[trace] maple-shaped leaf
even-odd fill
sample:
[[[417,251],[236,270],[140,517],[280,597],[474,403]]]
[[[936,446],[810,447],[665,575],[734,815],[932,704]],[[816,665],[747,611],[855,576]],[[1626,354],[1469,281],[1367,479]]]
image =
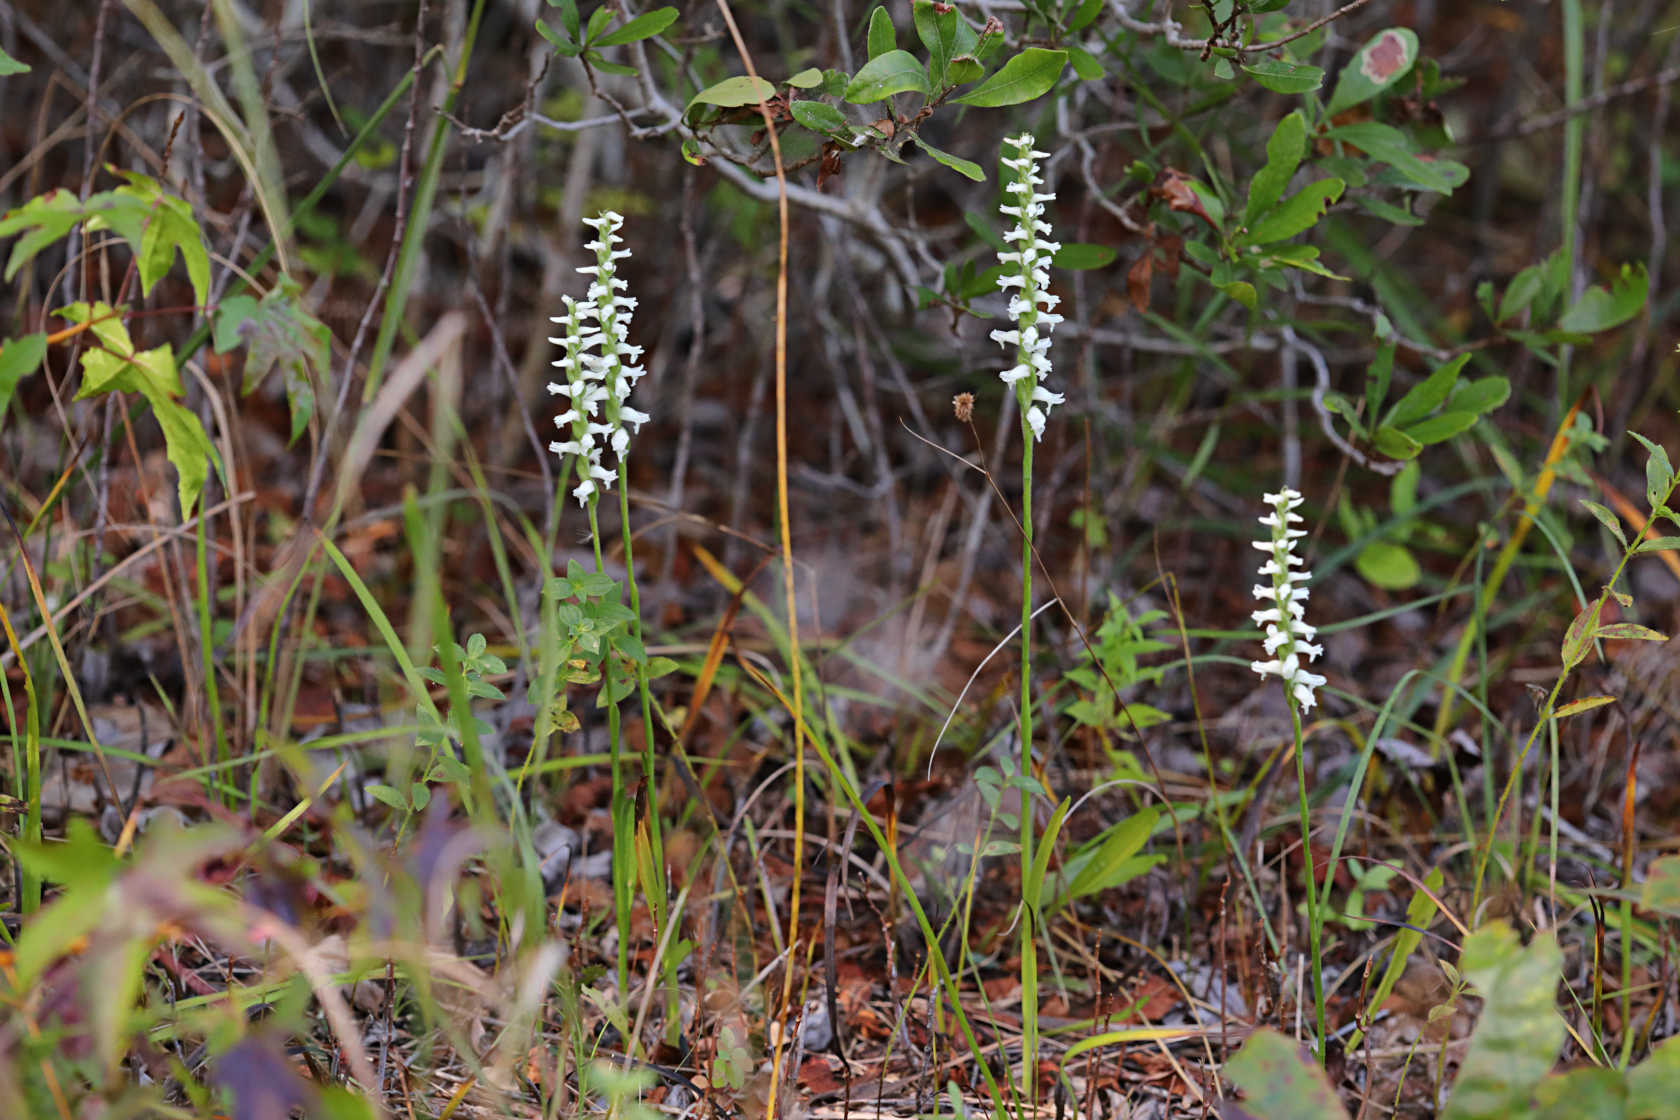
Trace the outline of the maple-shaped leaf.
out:
[[[9,282],[20,268],[44,248],[68,234],[85,215],[81,201],[69,191],[54,190],[30,200],[23,205],[0,216],[0,237],[24,234],[14,246],[4,273],[4,279]]]
[[[215,313],[213,343],[217,353],[225,353],[244,343],[248,346],[241,392],[249,395],[277,363],[282,371],[291,417],[290,440],[295,441],[307,425],[314,408],[315,394],[309,371],[312,365],[323,378],[329,366],[331,334],[328,328],[301,306],[301,287],[285,278],[259,300],[245,294],[225,299]]]

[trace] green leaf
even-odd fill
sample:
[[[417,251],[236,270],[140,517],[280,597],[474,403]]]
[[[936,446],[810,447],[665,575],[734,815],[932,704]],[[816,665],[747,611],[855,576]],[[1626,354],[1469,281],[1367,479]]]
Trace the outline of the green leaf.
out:
[[[1641,554],[1651,552],[1680,550],[1680,537],[1672,536],[1663,536],[1654,538],[1644,538],[1635,548],[1635,554]]]
[[[1626,1115],[1631,1120],[1656,1120],[1672,1110],[1675,1100],[1680,1097],[1680,1037],[1671,1037],[1655,1045],[1646,1059],[1627,1073],[1626,1082],[1628,1090]]]
[[[919,39],[928,53],[927,70],[933,90],[943,89],[947,86],[946,72],[949,62],[960,50],[957,31],[961,21],[954,5],[943,3],[936,4],[934,0],[913,0],[913,21]]]
[[[1072,878],[1067,888],[1068,899],[1076,899],[1121,885],[1147,870],[1159,860],[1133,860],[1155,830],[1161,814],[1159,808],[1147,807],[1108,828],[1095,840],[1085,845],[1079,854],[1069,861]]]
[[[218,353],[225,353],[242,343],[248,345],[241,394],[249,395],[277,364],[281,369],[290,412],[292,441],[302,434],[314,412],[315,394],[311,368],[323,382],[329,371],[331,330],[302,307],[302,289],[296,282],[284,279],[258,301],[243,295],[223,301],[214,318],[213,344]]]
[[[1449,396],[1446,406],[1448,410],[1484,414],[1504,404],[1510,395],[1510,381],[1502,376],[1490,376],[1459,384]]]
[[[1583,661],[1592,647],[1597,631],[1599,618],[1603,605],[1602,595],[1588,603],[1574,618],[1567,628],[1561,645],[1560,656],[1563,667],[1567,670],[1573,669]]]
[[[1635,640],[1659,642],[1667,642],[1669,635],[1636,623],[1624,622],[1600,624],[1597,630],[1597,636],[1604,639],[1617,640]]]
[[[850,127],[846,118],[839,110],[825,102],[810,100],[799,100],[790,103],[789,110],[796,122],[808,129],[824,134],[848,132]]]
[[[1053,812],[1047,824],[1038,849],[1034,854],[1032,865],[1022,885],[1022,898],[1026,905],[1035,911],[1039,909],[1043,885],[1055,840],[1071,806],[1071,800],[1065,797]]]
[[[1647,298],[1649,282],[1645,264],[1623,264],[1610,291],[1599,285],[1590,286],[1564,314],[1558,325],[1563,332],[1587,334],[1599,332],[1621,325],[1634,317],[1644,306]]]
[[[784,80],[783,84],[792,87],[802,89],[813,89],[821,87],[825,80],[825,74],[820,68],[810,67],[800,71]]]
[[[1373,446],[1382,454],[1393,459],[1408,459],[1415,458],[1421,450],[1422,445],[1402,430],[1387,425],[1381,425],[1373,435]]]
[[[1302,94],[1316,90],[1322,86],[1324,75],[1323,69],[1312,65],[1275,59],[1263,59],[1251,64],[1243,64],[1242,69],[1253,77],[1258,84],[1271,91],[1288,95]]]
[[[594,41],[604,30],[614,13],[611,7],[604,4],[593,12],[589,18],[581,41],[587,45],[594,45]]]
[[[1529,947],[1522,947],[1515,932],[1502,921],[1492,921],[1466,936],[1458,967],[1483,999],[1483,1009],[1457,1077],[1443,1120],[1490,1120],[1527,1114],[1531,1092],[1551,1068],[1565,1037],[1565,1026],[1554,1008],[1562,955],[1550,930],[1537,933]]]
[[[1065,29],[1068,34],[1076,34],[1092,23],[1101,12],[1104,6],[1103,0],[1080,0],[1079,4],[1065,24]]]
[[[1267,162],[1250,182],[1243,220],[1245,225],[1250,224],[1273,207],[1282,196],[1299,165],[1305,151],[1306,125],[1299,111],[1285,115],[1275,127],[1267,144]]]
[[[535,25],[538,34],[546,40],[555,48],[555,52],[565,57],[574,57],[580,53],[582,48],[578,44],[539,20]]]
[[[159,194],[154,199],[154,210],[142,236],[137,254],[137,267],[143,295],[149,294],[158,280],[167,273],[178,250],[183,259],[198,307],[204,308],[209,300],[210,263],[201,232],[190,205],[184,200]],[[130,189],[122,186],[119,192]]]
[[[1367,544],[1356,557],[1356,568],[1366,580],[1375,586],[1390,590],[1405,590],[1415,586],[1422,579],[1421,567],[1411,552],[1403,546],[1389,541],[1377,540]]]
[[[1410,71],[1418,56],[1418,40],[1415,32],[1407,28],[1395,27],[1378,32],[1354,55],[1340,73],[1336,88],[1325,110],[1327,117],[1364,102],[1390,86]]]
[[[391,786],[379,783],[369,783],[365,788],[367,793],[375,799],[397,811],[408,811],[410,807],[408,801],[404,795]]]
[[[1588,696],[1565,704],[1553,711],[1552,718],[1560,720],[1574,716],[1615,702],[1615,697],[1609,696]]]
[[[598,39],[592,39],[588,45],[595,47],[612,47],[646,39],[664,32],[680,16],[676,7],[666,7],[642,13]]]
[[[1628,432],[1630,436],[1640,443],[1648,452],[1646,467],[1646,498],[1653,511],[1663,505],[1672,488],[1674,477],[1674,472],[1665,448],[1634,432]]]
[[[1443,871],[1436,865],[1424,876],[1423,884],[1428,890],[1415,890],[1408,904],[1404,924],[1397,929],[1390,959],[1367,1005],[1370,1012],[1368,1019],[1385,1003],[1405,971],[1408,959],[1421,942],[1437,911],[1436,901],[1443,882]],[[1355,1050],[1363,1036],[1361,1031],[1356,1030],[1348,1043],[1349,1051]]]
[[[1355,205],[1376,217],[1393,225],[1411,227],[1423,225],[1425,219],[1402,205],[1396,205],[1368,194],[1363,194],[1353,199]]]
[[[1003,67],[970,92],[953,100],[959,103],[991,108],[1023,103],[1041,96],[1053,87],[1067,61],[1067,51],[1029,47],[1007,61]]]
[[[1442,442],[1467,430],[1475,424],[1480,417],[1474,412],[1444,411],[1436,415],[1406,427],[1404,432],[1422,446]]]
[[[1581,502],[1597,520],[1607,528],[1618,542],[1626,549],[1627,541],[1622,528],[1616,515],[1607,508],[1595,502],[1582,498]]]
[[[47,337],[45,333],[35,333],[6,341],[0,351],[0,423],[3,423],[5,413],[19,383],[38,369],[44,359],[47,348]]]
[[[856,104],[864,104],[878,101],[899,93],[916,92],[926,95],[930,92],[927,73],[921,64],[908,52],[894,49],[871,58],[850,82],[843,96],[846,101]]]
[[[1052,267],[1059,269],[1074,270],[1087,270],[1103,268],[1112,263],[1116,256],[1116,250],[1111,246],[1083,243],[1063,243],[1061,247],[1054,255],[1051,262]]]
[[[1639,904],[1644,909],[1667,916],[1680,918],[1680,855],[1667,855],[1654,860],[1650,865],[1641,888]]]
[[[1399,428],[1408,428],[1434,410],[1447,399],[1470,355],[1466,353],[1458,356],[1438,367],[1423,381],[1414,386],[1397,402],[1384,419],[1384,424]]]
[[[976,182],[985,182],[984,172],[978,164],[942,151],[930,145],[918,134],[912,134],[914,141],[930,156],[943,165]]]
[[[1395,351],[1395,343],[1388,341],[1381,344],[1375,357],[1368,368],[1365,383],[1365,412],[1366,422],[1379,415],[1389,388]]]
[[[32,68],[27,64],[20,62],[8,54],[4,49],[0,49],[0,77],[29,72]]]
[[[1238,240],[1243,245],[1260,245],[1291,238],[1315,225],[1325,214],[1329,206],[1340,198],[1345,185],[1342,179],[1330,178],[1316,181],[1272,208]]]
[[[0,237],[8,237],[20,232],[24,234],[13,248],[2,278],[11,281],[18,270],[43,249],[67,235],[84,216],[83,206],[75,195],[65,190],[54,190],[30,200],[0,217]]]
[[[700,91],[691,98],[684,110],[685,118],[696,104],[706,104],[724,108],[733,108],[756,105],[775,96],[775,87],[767,80],[742,75],[726,79]]]
[[[1310,1062],[1298,1043],[1272,1028],[1262,1027],[1253,1033],[1236,1056],[1227,1063],[1224,1073],[1244,1091],[1242,1109],[1257,1120],[1346,1120],[1346,1115],[1322,1071]]]
[[[1398,128],[1372,121],[1363,121],[1332,128],[1325,135],[1329,138],[1357,147],[1370,158],[1389,165],[1408,180],[1401,185],[1448,195],[1462,180],[1452,161],[1427,160],[1420,158],[1411,139]]]
[[[1094,81],[1102,79],[1105,75],[1105,71],[1099,61],[1089,51],[1071,44],[1066,47],[1069,57],[1069,63],[1078,77],[1085,81]]]
[[[147,396],[164,435],[167,457],[178,473],[178,493],[183,519],[190,516],[207,480],[209,466],[214,450],[196,415],[187,408],[168,398]],[[167,352],[168,346],[158,348]]]
[[[896,49],[896,32],[890,16],[883,6],[877,6],[870,15],[867,36],[867,52],[870,60]]]
[[[1496,322],[1504,322],[1517,316],[1530,305],[1542,290],[1546,265],[1542,263],[1529,266],[1517,273],[1507,288],[1500,302]]]

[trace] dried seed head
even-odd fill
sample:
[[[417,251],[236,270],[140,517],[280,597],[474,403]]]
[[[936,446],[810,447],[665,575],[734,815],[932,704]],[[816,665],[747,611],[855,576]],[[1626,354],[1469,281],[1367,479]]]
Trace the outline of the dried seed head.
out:
[[[969,392],[963,392],[956,395],[953,399],[953,406],[956,419],[963,423],[969,423],[972,419],[974,403],[974,395]]]

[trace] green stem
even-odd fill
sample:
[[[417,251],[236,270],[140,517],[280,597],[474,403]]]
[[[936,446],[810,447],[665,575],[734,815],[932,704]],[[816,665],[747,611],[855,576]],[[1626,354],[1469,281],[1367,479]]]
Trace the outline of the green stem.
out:
[[[1029,376],[1016,384],[1023,437],[1022,479],[1023,579],[1021,638],[1020,774],[1021,778],[1019,822],[1021,872],[1023,888],[1020,953],[1020,980],[1022,1004],[1022,1095],[1028,1116],[1036,1109],[1037,1017],[1036,916],[1023,895],[1034,863],[1033,805],[1030,792],[1033,775],[1031,757],[1033,735],[1031,677],[1031,646],[1033,547],[1032,480],[1035,436],[1027,419],[1034,379]]]
[[[1315,1013],[1315,1029],[1314,1052],[1321,1065],[1327,1052],[1327,1024],[1322,952],[1322,923],[1320,919],[1315,861],[1310,839],[1310,816],[1304,760],[1304,738],[1298,705],[1286,681],[1285,688],[1291,713],[1301,832],[1306,879],[1306,899],[1310,957]]]
[[[633,873],[634,829],[633,810],[625,791],[622,764],[622,740],[618,706],[613,700],[611,686],[611,647],[608,641],[601,653],[601,686],[606,692],[606,710],[611,756],[611,816],[613,828],[613,886],[617,934],[616,974],[619,998],[628,999],[628,946],[631,934],[630,913],[633,902]],[[596,572],[606,574],[598,521],[598,493],[588,497],[587,506]],[[626,1047],[634,1048],[634,1040],[626,1039]]]

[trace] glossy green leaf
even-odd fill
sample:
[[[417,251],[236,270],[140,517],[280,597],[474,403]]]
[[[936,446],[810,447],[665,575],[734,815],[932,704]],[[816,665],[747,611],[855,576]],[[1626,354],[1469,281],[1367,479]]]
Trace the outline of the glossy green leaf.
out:
[[[1621,325],[1636,316],[1644,306],[1648,295],[1649,282],[1645,264],[1624,264],[1609,290],[1597,285],[1588,288],[1564,314],[1559,323],[1559,329],[1565,332],[1587,334],[1599,332]]]
[[[800,71],[784,80],[783,84],[794,88],[810,90],[822,86],[825,80],[825,74],[820,68],[810,67]]]
[[[596,48],[621,45],[650,38],[663,32],[678,19],[679,11],[674,7],[665,7],[642,13],[597,39],[592,39],[588,45]]]
[[[1266,146],[1267,162],[1251,179],[1243,218],[1244,224],[1251,224],[1278,203],[1297,169],[1305,152],[1306,124],[1299,111],[1286,114],[1274,128]]]
[[[1491,376],[1460,383],[1449,396],[1446,408],[1453,411],[1467,411],[1483,415],[1503,405],[1508,399],[1511,391],[1509,379],[1502,376]]]
[[[1341,179],[1330,178],[1316,181],[1274,206],[1250,226],[1248,233],[1238,240],[1244,245],[1262,245],[1294,237],[1315,225],[1341,196],[1345,185]]]
[[[1416,33],[1408,28],[1394,27],[1378,32],[1362,46],[1342,69],[1334,92],[1325,110],[1328,117],[1367,100],[1391,86],[1408,72],[1417,60],[1419,47]]]
[[[1224,1073],[1243,1090],[1244,1097],[1241,1106],[1245,1114],[1259,1120],[1346,1120],[1346,1115],[1322,1070],[1316,1067],[1300,1044],[1270,1027],[1262,1027],[1255,1031],[1244,1044],[1241,1051],[1227,1063]]]
[[[908,51],[891,50],[870,59],[851,81],[844,94],[844,100],[856,104],[867,104],[904,92],[930,93],[927,71]]]
[[[1104,77],[1106,72],[1096,57],[1081,47],[1069,44],[1067,48],[1070,66],[1082,81],[1096,81]]]
[[[592,13],[587,22],[582,40],[585,45],[596,45],[595,41],[603,32],[615,13],[610,6],[604,4]]]
[[[1067,61],[1067,51],[1028,47],[1010,59],[995,73],[974,89],[954,100],[959,103],[983,107],[999,107],[1031,101],[1049,91],[1054,85]]]
[[[1318,89],[1323,85],[1324,71],[1320,67],[1278,59],[1262,59],[1251,64],[1243,64],[1242,69],[1264,88],[1281,94],[1294,95],[1310,92]]]
[[[35,333],[5,341],[0,351],[0,422],[2,422],[17,387],[22,379],[32,374],[40,367],[47,351],[47,337],[45,333]]]

